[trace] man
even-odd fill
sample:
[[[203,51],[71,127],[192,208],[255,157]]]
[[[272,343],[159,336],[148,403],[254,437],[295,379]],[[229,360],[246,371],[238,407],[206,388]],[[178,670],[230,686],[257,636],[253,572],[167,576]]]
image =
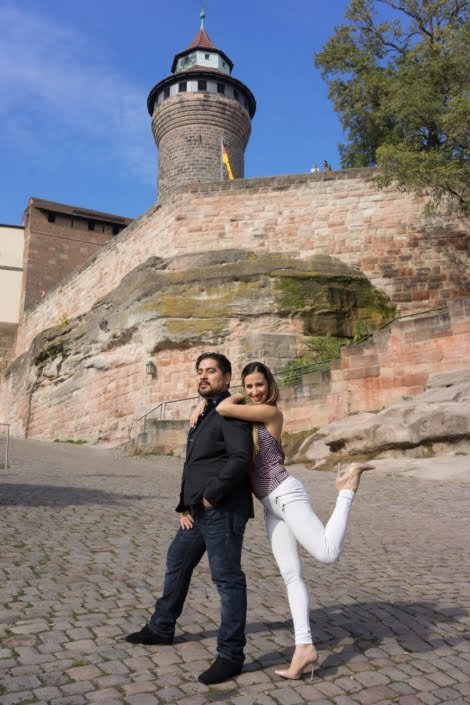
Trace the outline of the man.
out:
[[[231,378],[231,364],[225,356],[219,353],[203,353],[196,361],[199,394],[206,399],[206,408],[189,434],[179,502],[176,511],[181,513],[179,530],[169,548],[162,596],[156,601],[155,610],[149,622],[139,631],[126,636],[126,642],[142,644],[169,644],[173,642],[176,622],[182,611],[193,570],[207,551],[212,580],[217,587],[221,600],[221,620],[217,642],[218,656],[209,669],[199,675],[199,681],[206,684],[219,683],[240,673],[244,659],[246,611],[246,580],[240,564],[244,531],[247,520],[254,515],[249,478],[253,447],[250,423],[224,418],[215,412],[216,405],[227,396]]]

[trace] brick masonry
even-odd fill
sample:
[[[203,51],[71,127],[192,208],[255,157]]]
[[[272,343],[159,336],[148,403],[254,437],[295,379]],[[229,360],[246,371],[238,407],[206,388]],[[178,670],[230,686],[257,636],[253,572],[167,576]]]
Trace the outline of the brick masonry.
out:
[[[35,309],[25,313],[18,334],[17,355],[25,352],[36,335],[57,322],[62,315],[71,318],[88,311],[97,300],[116,286],[124,275],[153,255],[164,257],[201,251],[239,248],[257,252],[293,252],[305,257],[315,254],[330,255],[361,269],[375,287],[385,292],[402,312],[423,310],[443,305],[449,300],[469,293],[468,259],[469,237],[466,222],[456,216],[442,214],[431,218],[423,216],[423,203],[391,189],[377,191],[373,182],[374,172],[368,168],[341,171],[204,184],[195,183],[177,190],[161,204],[156,204],[97,253],[92,262],[60,283]]]
[[[221,168],[221,138],[223,138],[235,178],[244,178],[244,152],[251,133],[251,121],[248,113],[236,100],[209,93],[185,93],[166,100],[156,108],[152,121],[152,128],[159,153],[158,186],[159,198],[165,198],[177,187],[193,181],[216,182],[227,176],[225,167]]]
[[[422,204],[392,190],[376,192],[371,170],[352,170],[209,184],[194,184],[181,189],[153,207],[100,250],[90,262],[64,280],[20,320],[16,354],[25,353],[36,335],[63,319],[69,320],[87,312],[94,303],[119,284],[123,277],[151,256],[189,255],[173,262],[172,267],[188,266],[191,253],[213,250],[243,249],[257,253],[274,252],[296,253],[302,257],[318,254],[330,255],[361,269],[373,284],[393,300],[401,314],[449,305],[449,309],[416,323],[396,323],[386,332],[378,333],[373,346],[345,350],[339,367],[332,370],[331,379],[313,380],[288,394],[286,430],[298,430],[320,425],[355,411],[381,408],[401,394],[421,391],[429,373],[469,365],[469,304],[457,301],[468,289],[468,237],[464,222],[455,216],[423,217]],[[20,361],[2,389],[4,414],[8,406],[16,434],[42,438],[80,438],[115,443],[136,432],[136,419],[163,400],[182,399],[194,394],[194,359],[206,345],[157,352],[152,358],[158,372],[154,380],[144,374],[148,353],[140,342],[134,340],[107,354],[104,368],[87,367],[57,386],[53,359],[46,371],[51,381],[28,392],[28,370],[21,371]],[[253,322],[250,327],[233,319],[219,348],[231,357],[235,370],[234,383],[245,361],[260,357],[276,370],[299,350],[296,331],[281,330],[274,321]]]
[[[42,204],[50,203],[51,210],[36,205],[37,199],[30,199],[25,216],[25,236],[23,262],[24,275],[22,285],[20,310],[23,314],[39,303],[69,275],[82,265],[88,263],[113,236],[113,228],[116,222],[105,222],[100,214],[90,211],[87,218],[86,212],[70,207],[63,207],[66,212],[56,212],[52,210],[55,204],[51,202],[38,202]],[[122,222],[121,230],[130,220],[126,218],[115,217]],[[99,220],[93,220],[93,214],[101,216]]]
[[[0,323],[0,379],[2,378],[5,370],[12,361],[13,357],[13,351],[17,330],[17,324],[11,323]]]

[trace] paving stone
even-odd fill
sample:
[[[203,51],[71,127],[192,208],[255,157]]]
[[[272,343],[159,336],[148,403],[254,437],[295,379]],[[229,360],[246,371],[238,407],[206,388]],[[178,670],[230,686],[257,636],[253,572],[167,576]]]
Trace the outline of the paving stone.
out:
[[[144,694],[139,694],[128,696],[125,700],[126,705],[160,705],[161,701],[156,697],[148,693],[142,693]]]
[[[17,564],[0,554],[0,605],[0,662],[5,682],[15,689],[0,694],[0,705],[16,705],[18,697],[47,705],[207,705],[218,702],[230,705],[418,705],[459,705],[470,697],[470,651],[464,637],[470,606],[466,580],[469,562],[464,526],[467,485],[453,481],[439,482],[397,474],[378,475],[365,479],[354,505],[343,555],[335,565],[321,565],[303,554],[304,575],[311,594],[311,622],[321,659],[313,684],[306,679],[286,684],[273,671],[288,664],[293,651],[293,636],[284,587],[266,541],[262,510],[258,504],[255,519],[248,523],[243,560],[248,583],[247,657],[243,673],[233,680],[209,689],[196,678],[214,659],[220,605],[205,557],[195,572],[173,647],[144,647],[125,643],[124,635],[143,626],[161,589],[167,547],[178,525],[174,508],[180,485],[181,463],[177,459],[127,457],[117,450],[62,448],[57,444],[13,440],[11,473],[2,475],[2,546],[23,545],[16,551]],[[334,504],[333,476],[298,468],[294,472],[310,491],[318,514],[325,522]],[[55,492],[61,503],[46,503]]]
[[[31,691],[22,691],[20,692],[12,693],[0,696],[0,705],[18,705],[23,702],[33,700],[34,696]]]

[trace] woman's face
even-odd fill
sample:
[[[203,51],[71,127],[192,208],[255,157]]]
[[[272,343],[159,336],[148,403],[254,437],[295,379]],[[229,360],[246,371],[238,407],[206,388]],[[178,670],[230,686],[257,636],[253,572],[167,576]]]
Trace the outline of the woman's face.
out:
[[[244,382],[244,388],[246,393],[254,404],[260,404],[265,402],[268,397],[268,383],[264,375],[260,372],[254,372],[246,376]]]

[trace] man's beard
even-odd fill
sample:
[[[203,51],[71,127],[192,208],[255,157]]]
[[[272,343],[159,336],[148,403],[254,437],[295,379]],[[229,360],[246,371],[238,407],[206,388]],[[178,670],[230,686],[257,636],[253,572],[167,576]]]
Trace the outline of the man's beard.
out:
[[[205,383],[205,387],[201,389],[201,385],[198,385],[198,392],[201,397],[206,399],[211,397],[214,393],[213,389],[209,383]]]

